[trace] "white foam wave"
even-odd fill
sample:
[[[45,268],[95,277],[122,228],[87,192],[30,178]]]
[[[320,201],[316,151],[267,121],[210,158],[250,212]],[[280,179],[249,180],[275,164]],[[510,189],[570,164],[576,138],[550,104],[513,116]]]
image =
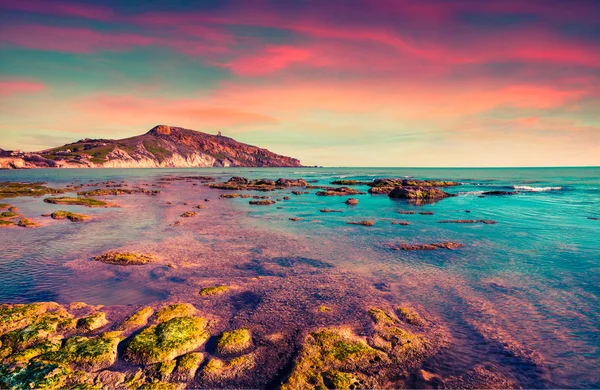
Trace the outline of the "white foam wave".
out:
[[[533,192],[538,192],[555,191],[562,190],[562,187],[558,186],[553,187],[547,186],[549,187],[542,187],[522,186],[514,185],[513,187],[515,190]]]

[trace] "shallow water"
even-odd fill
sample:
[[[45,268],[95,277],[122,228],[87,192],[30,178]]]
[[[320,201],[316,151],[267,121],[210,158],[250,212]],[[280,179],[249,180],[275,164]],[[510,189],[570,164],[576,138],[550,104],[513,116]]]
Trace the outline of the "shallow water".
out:
[[[111,180],[126,180],[128,184],[165,184],[158,196],[138,195],[111,197],[121,208],[88,209],[47,204],[40,198],[20,198],[3,200],[18,207],[23,215],[44,222],[44,229],[0,229],[0,303],[53,300],[64,303],[76,301],[108,305],[144,304],[164,299],[187,287],[223,277],[218,267],[210,268],[210,262],[233,265],[229,277],[243,277],[253,263],[257,274],[271,272],[263,261],[275,262],[297,257],[325,273],[329,272],[318,264],[333,264],[337,269],[362,276],[389,302],[410,302],[449,326],[452,342],[436,361],[428,362],[433,370],[450,375],[462,371],[480,361],[491,362],[524,387],[600,387],[600,303],[600,221],[591,219],[600,217],[600,168],[508,169],[397,169],[361,168],[215,169],[117,169],[0,171],[0,181],[44,181],[54,186]],[[358,195],[359,205],[352,207],[344,204],[345,197],[318,197],[314,193],[297,196],[288,194],[292,189],[259,194],[275,198],[292,197],[273,206],[250,206],[247,199],[217,199],[225,191],[209,189],[184,180],[160,183],[160,177],[206,175],[222,180],[238,175],[250,178],[303,178],[314,184],[327,184],[338,178],[369,180],[378,177],[407,177],[455,180],[464,184],[446,189],[459,196],[420,206],[378,195]],[[165,268],[117,268],[89,262],[92,256],[112,249],[129,247],[157,252],[191,263],[203,261],[208,266],[171,276]],[[452,240],[467,245],[456,251],[393,251],[388,246],[399,243],[426,243]],[[91,222],[77,224],[37,217],[58,209],[83,212],[94,217]],[[184,220],[181,226],[170,226],[183,212],[198,204],[205,204],[197,219]],[[491,219],[498,224],[439,224],[440,219]],[[483,190],[521,191],[516,195],[479,197]],[[347,221],[375,220],[374,227],[347,225]],[[322,208],[340,209],[342,213],[320,213]],[[391,221],[408,221],[410,226],[392,225]],[[534,354],[544,363],[532,364]],[[434,215],[419,215],[418,211],[432,211]],[[397,211],[417,211],[404,216]],[[290,221],[289,217],[301,217],[303,221]],[[366,192],[367,186],[356,186]]]

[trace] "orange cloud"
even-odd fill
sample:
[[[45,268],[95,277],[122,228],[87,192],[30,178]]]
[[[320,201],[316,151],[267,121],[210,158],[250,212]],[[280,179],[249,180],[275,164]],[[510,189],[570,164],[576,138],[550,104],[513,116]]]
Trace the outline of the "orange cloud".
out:
[[[282,69],[294,63],[305,61],[311,57],[311,52],[308,50],[291,46],[269,46],[260,52],[246,57],[239,57],[231,61],[226,64],[233,72],[239,75],[250,76],[268,74]]]
[[[31,93],[41,91],[47,87],[42,83],[37,81],[21,79],[0,79],[0,96],[11,96],[15,94],[26,93]]]

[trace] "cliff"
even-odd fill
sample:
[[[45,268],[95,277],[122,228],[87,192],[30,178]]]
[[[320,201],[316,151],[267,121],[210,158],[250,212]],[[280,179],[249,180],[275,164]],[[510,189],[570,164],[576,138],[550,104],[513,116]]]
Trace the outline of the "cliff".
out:
[[[1,151],[0,156],[0,167],[5,169],[58,167],[71,168],[146,168],[169,167],[301,167],[300,160],[276,154],[268,150],[236,141],[231,138],[219,135],[213,135],[197,131],[163,125],[159,125],[142,135],[120,140],[96,139],[85,139],[59,147],[33,153],[20,153]]]

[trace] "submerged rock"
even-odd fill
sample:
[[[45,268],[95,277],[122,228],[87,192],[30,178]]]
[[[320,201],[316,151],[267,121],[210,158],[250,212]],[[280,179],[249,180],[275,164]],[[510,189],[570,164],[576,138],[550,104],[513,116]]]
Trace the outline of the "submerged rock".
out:
[[[270,200],[267,199],[263,200],[254,200],[249,202],[250,205],[271,205],[276,203],[277,202]]]
[[[107,253],[94,257],[93,261],[98,261],[109,264],[118,265],[142,265],[150,263],[155,261],[154,257],[150,255],[131,252],[124,252],[112,251]]]
[[[478,365],[461,376],[455,376],[447,378],[444,382],[444,389],[515,389],[521,388],[499,373],[491,371],[482,365]]]
[[[34,221],[27,218],[21,218],[18,223],[18,226],[28,228],[36,228],[41,226],[40,224]]]
[[[514,195],[520,193],[517,191],[507,191],[496,190],[492,191],[487,191],[482,193],[482,195]]]
[[[324,191],[320,191],[316,192],[316,195],[321,196],[343,196],[352,195],[365,194],[364,192],[348,187],[327,187]]]
[[[181,216],[181,217],[188,218],[193,217],[199,215],[195,212],[187,211],[189,212],[184,212]]]
[[[199,295],[204,296],[211,296],[224,294],[230,290],[230,287],[225,285],[217,285],[215,286],[207,287],[203,288],[200,290]]]
[[[345,201],[345,203],[348,205],[357,205],[359,203],[358,199],[354,198],[350,198]]]
[[[148,319],[153,315],[154,311],[151,307],[144,307],[133,314],[122,323],[117,329],[122,331],[127,332],[140,328],[148,323]]]
[[[326,209],[321,209],[320,212],[325,213],[339,213],[343,212],[342,210]]]
[[[439,221],[439,223],[449,223],[468,224],[480,223],[485,224],[496,224],[497,222],[493,220],[441,220],[443,221]]]
[[[375,222],[373,221],[367,220],[363,220],[365,221],[350,221],[346,223],[349,224],[356,225],[369,226],[374,226]]]
[[[421,244],[399,244],[396,248],[404,250],[414,251],[419,250],[428,250],[445,249],[452,250],[464,247],[466,245],[460,243],[452,242],[439,242],[441,243]]]

